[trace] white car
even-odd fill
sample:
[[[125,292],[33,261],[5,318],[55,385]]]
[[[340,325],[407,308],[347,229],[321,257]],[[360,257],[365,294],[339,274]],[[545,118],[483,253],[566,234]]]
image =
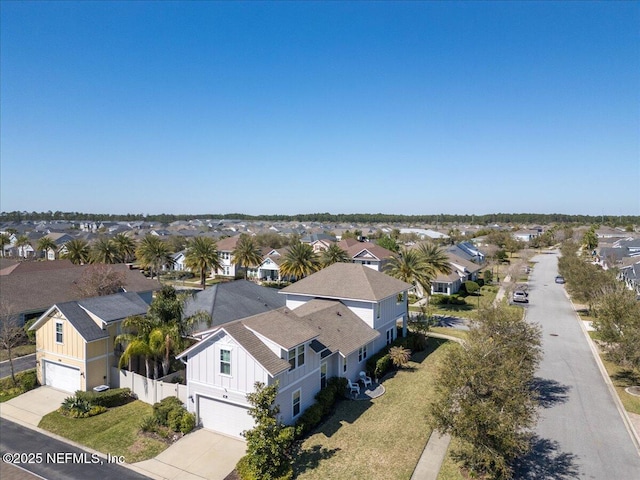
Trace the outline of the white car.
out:
[[[528,303],[528,298],[525,292],[521,291],[515,291],[513,294],[513,302],[522,303]]]

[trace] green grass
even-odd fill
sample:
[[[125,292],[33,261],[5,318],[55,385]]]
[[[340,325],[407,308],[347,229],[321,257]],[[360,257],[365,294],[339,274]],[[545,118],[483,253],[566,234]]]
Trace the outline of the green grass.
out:
[[[617,393],[625,409],[629,412],[640,415],[640,397],[635,396],[628,394],[625,390],[626,387],[640,385],[640,372],[631,370],[627,368],[621,367],[606,359],[605,355],[601,355],[602,361],[613,383]]]
[[[438,475],[437,480],[464,480],[465,478],[461,471],[461,465],[452,458],[451,453],[456,446],[459,442],[456,438],[452,438],[449,448],[441,466],[441,468]]]
[[[428,351],[416,353],[408,368],[398,371],[383,382],[386,392],[379,398],[369,401],[341,401],[333,415],[303,442],[301,455],[297,457],[294,468],[300,480],[324,479],[364,478],[368,480],[409,479],[419,459],[432,430],[427,420],[428,400],[432,392],[435,375],[447,349],[458,348],[454,343],[430,339]]]
[[[152,458],[167,448],[168,444],[159,440],[140,435],[139,426],[142,418],[152,413],[152,406],[137,400],[128,404],[110,409],[104,413],[93,417],[78,419],[68,418],[55,411],[43,417],[40,423],[39,427],[105,454],[124,456],[126,463],[133,463]]]
[[[468,331],[447,327],[431,327],[429,331],[432,332],[447,335],[465,340],[467,339],[468,335]]]
[[[0,380],[0,403],[7,401],[24,393],[37,387],[38,386],[35,369],[20,372],[15,374],[17,385],[14,385],[12,378],[10,376]]]
[[[36,348],[35,344],[29,344],[25,345],[21,345],[12,349],[12,355],[14,359],[17,357],[28,355],[36,352]],[[9,359],[7,350],[3,349],[0,352],[0,361],[5,361]]]

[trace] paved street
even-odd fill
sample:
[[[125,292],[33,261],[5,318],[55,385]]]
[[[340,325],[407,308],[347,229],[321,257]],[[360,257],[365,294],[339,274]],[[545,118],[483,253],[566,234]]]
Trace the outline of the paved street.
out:
[[[544,356],[537,374],[542,403],[534,450],[530,456],[524,460],[517,477],[528,479],[570,479],[575,478],[633,480],[640,478],[640,457],[609,389],[604,381],[570,302],[566,296],[564,286],[555,283],[554,279],[557,272],[557,254],[541,254],[533,258],[536,263],[530,282],[530,303],[527,308],[527,320],[542,325]]]
[[[20,466],[48,480],[85,480],[89,478],[98,478],[102,480],[143,480],[148,478],[115,463],[108,463],[105,458],[95,456],[91,454],[33,430],[21,426],[2,418],[0,428],[0,451],[3,456],[2,462],[5,463],[4,455],[8,453],[17,453],[28,454],[22,458]],[[29,478],[25,474],[3,465],[3,479],[5,472],[15,475],[16,479]],[[42,457],[35,457],[38,453]]]
[[[35,354],[25,356],[16,358],[13,359],[14,371],[16,373],[26,370],[35,368],[36,356]],[[7,377],[11,375],[11,370],[9,360],[4,362],[0,363],[0,378]]]

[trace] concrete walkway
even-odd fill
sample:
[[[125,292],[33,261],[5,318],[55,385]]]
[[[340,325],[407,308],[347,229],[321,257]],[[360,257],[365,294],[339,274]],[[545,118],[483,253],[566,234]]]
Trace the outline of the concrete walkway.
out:
[[[449,435],[441,435],[439,432],[433,431],[417,465],[411,477],[411,480],[436,480],[438,476],[442,463],[446,455],[451,438]]]

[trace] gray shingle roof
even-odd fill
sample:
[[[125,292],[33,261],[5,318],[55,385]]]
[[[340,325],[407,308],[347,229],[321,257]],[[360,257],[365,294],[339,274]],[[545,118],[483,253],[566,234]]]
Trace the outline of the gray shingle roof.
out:
[[[359,264],[341,263],[336,263],[294,283],[280,291],[285,294],[298,294],[323,298],[344,299],[354,299],[376,302],[410,289],[411,285],[383,273]]]
[[[77,303],[82,307],[101,319],[106,323],[111,323],[115,321],[121,320],[127,317],[137,315],[146,315],[149,305],[145,302],[136,293],[130,292],[79,300]]]
[[[91,318],[84,309],[79,306],[77,302],[67,302],[55,305],[57,308],[87,342],[91,342],[97,340],[108,337],[108,333],[100,328]]]
[[[232,282],[220,283],[198,292],[186,301],[184,311],[185,317],[189,317],[201,310],[211,315],[212,322],[210,326],[215,327],[236,320],[248,317],[283,307],[286,299],[274,289],[260,286],[245,280],[237,280]],[[207,326],[201,325],[194,330],[198,331],[203,329]]]
[[[285,308],[283,308],[244,319],[242,323],[248,328],[255,331],[279,345],[288,350],[296,346],[309,341],[316,337],[318,334],[317,330],[311,328],[300,320],[295,312]]]

